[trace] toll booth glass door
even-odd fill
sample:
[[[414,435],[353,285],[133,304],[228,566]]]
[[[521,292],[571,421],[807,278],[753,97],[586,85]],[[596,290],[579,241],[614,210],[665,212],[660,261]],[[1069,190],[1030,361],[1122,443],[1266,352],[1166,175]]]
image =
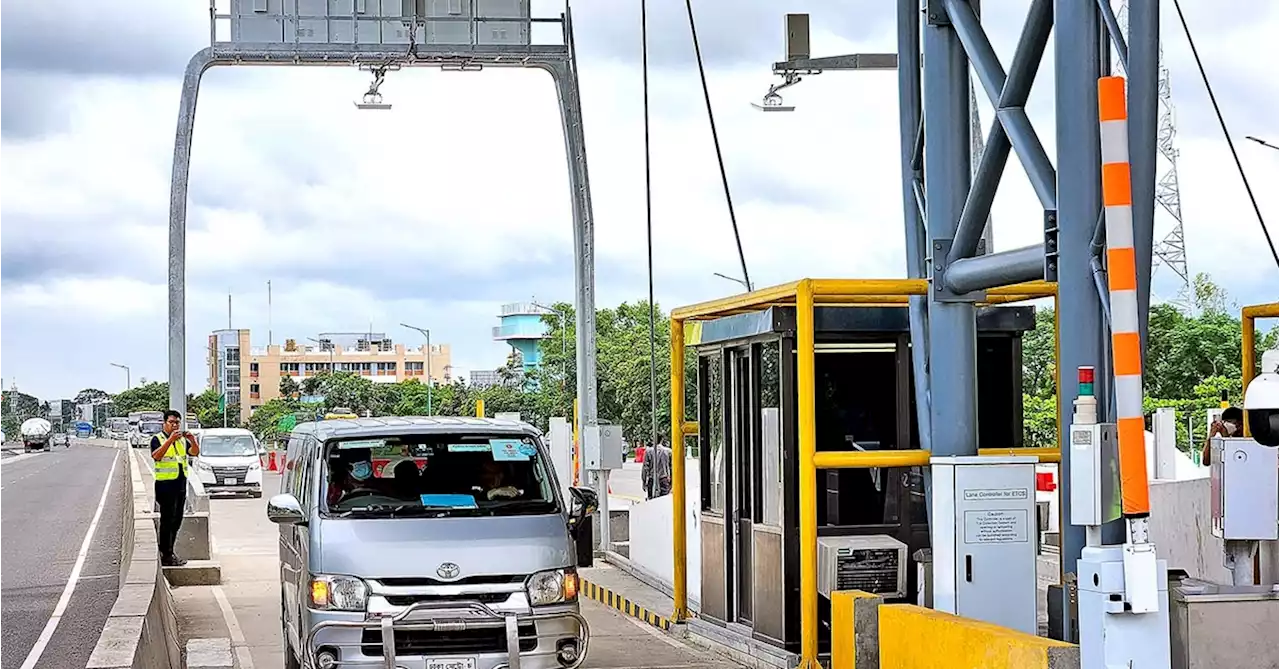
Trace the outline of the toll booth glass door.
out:
[[[759,403],[757,395],[759,367],[758,362],[759,344],[728,349],[728,419],[729,485],[733,506],[730,522],[726,524],[728,536],[726,542],[730,581],[727,589],[733,619],[749,625],[753,618],[753,597],[754,577],[752,524],[756,519],[759,493]]]

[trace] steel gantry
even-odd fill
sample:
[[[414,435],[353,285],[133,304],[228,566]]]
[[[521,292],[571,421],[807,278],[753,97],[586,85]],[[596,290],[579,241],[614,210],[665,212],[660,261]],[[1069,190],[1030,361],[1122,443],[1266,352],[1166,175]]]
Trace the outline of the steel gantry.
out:
[[[508,3],[467,0],[444,8],[422,2],[384,3],[360,1],[333,4],[320,0],[231,0],[227,13],[220,13],[210,0],[210,43],[189,60],[183,80],[173,158],[169,223],[168,324],[170,407],[185,415],[186,282],[185,277],[188,183],[197,98],[203,75],[211,67],[248,65],[357,67],[374,72],[375,80],[362,108],[383,108],[376,90],[385,71],[409,67],[436,67],[444,70],[475,71],[488,67],[529,68],[549,72],[556,87],[567,154],[573,217],[573,228],[579,419],[586,426],[597,420],[596,346],[595,333],[594,229],[572,19],[567,1],[560,16],[541,18],[532,16],[529,2],[518,3],[514,14]],[[535,26],[559,25],[561,41],[556,44],[536,44],[531,37]],[[602,476],[597,483],[603,508],[607,498]],[[608,542],[608,523],[600,529],[602,541]]]
[[[1102,213],[1100,134],[1098,123],[1098,79],[1109,74],[1110,41],[1120,45],[1128,66],[1129,139],[1132,170],[1139,326],[1145,350],[1146,306],[1149,302],[1155,174],[1158,43],[1158,3],[1154,0],[1130,4],[1128,34],[1116,30],[1108,0],[1032,0],[1007,73],[968,0],[898,0],[899,86],[903,205],[909,276],[930,280],[931,291],[912,303],[912,337],[927,344],[912,347],[916,378],[928,401],[918,404],[919,422],[928,425],[929,447],[937,456],[978,454],[974,306],[990,288],[1039,279],[1057,282],[1057,319],[1064,324],[1058,352],[1058,397],[1062,487],[1070,490],[1070,455],[1063,412],[1076,398],[1076,385],[1061,382],[1061,371],[1089,365],[1101,371],[1099,379],[1110,379],[1104,227]],[[1018,157],[1042,205],[1043,244],[974,256],[1010,151]],[[1056,161],[1051,160],[1024,108],[1052,31],[1055,36],[1053,54]],[[967,95],[970,66],[996,110],[977,172],[970,178],[969,106]],[[1084,544],[1084,528],[1060,522],[1062,583],[1073,592],[1076,564]],[[1123,543],[1124,524],[1115,521],[1103,530],[1106,543]],[[1101,420],[1115,419],[1109,401],[1100,406]],[[1064,620],[1072,620],[1071,596],[1064,596]],[[1062,495],[1061,517],[1069,518],[1070,497]]]

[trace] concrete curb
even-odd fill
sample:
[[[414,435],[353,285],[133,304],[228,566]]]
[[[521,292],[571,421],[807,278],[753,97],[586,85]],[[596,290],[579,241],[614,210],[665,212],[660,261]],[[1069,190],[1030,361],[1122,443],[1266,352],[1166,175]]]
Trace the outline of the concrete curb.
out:
[[[85,669],[182,669],[182,660],[178,643],[177,624],[169,589],[160,569],[155,528],[149,520],[151,505],[138,464],[131,450],[126,446],[123,450],[129,466],[130,476],[126,478],[127,495],[122,542],[121,571],[119,594]],[[140,516],[145,522],[136,522]]]
[[[581,581],[582,587],[581,593],[589,598],[612,608],[628,616],[635,618],[663,631],[670,631],[673,624],[671,620],[664,616],[655,613],[606,588],[590,582],[585,579]]]

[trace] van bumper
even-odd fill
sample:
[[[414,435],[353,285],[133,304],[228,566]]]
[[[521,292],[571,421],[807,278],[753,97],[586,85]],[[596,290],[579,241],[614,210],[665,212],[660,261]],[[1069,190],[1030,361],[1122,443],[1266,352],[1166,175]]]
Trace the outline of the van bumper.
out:
[[[309,610],[310,629],[304,643],[304,666],[308,669],[319,667],[319,652],[328,651],[337,654],[337,667],[376,667],[384,669],[432,669],[441,665],[433,661],[458,660],[456,667],[467,669],[576,669],[585,661],[590,639],[588,626],[576,603],[538,609],[521,613],[499,612],[479,602],[454,601],[450,602],[419,602],[393,614],[345,613]],[[572,660],[564,660],[559,654],[564,644],[572,644],[576,651]]]

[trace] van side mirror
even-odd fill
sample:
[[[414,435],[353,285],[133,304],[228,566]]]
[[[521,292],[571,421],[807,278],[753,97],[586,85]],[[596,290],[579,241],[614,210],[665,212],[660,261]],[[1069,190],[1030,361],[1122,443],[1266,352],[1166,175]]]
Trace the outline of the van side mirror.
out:
[[[590,488],[582,487],[571,487],[569,491],[571,498],[569,517],[570,527],[575,527],[584,519],[594,514],[598,507],[598,497],[596,491]]]
[[[292,494],[282,493],[270,498],[267,505],[267,515],[269,520],[274,523],[284,525],[303,525],[306,521],[299,501]]]

